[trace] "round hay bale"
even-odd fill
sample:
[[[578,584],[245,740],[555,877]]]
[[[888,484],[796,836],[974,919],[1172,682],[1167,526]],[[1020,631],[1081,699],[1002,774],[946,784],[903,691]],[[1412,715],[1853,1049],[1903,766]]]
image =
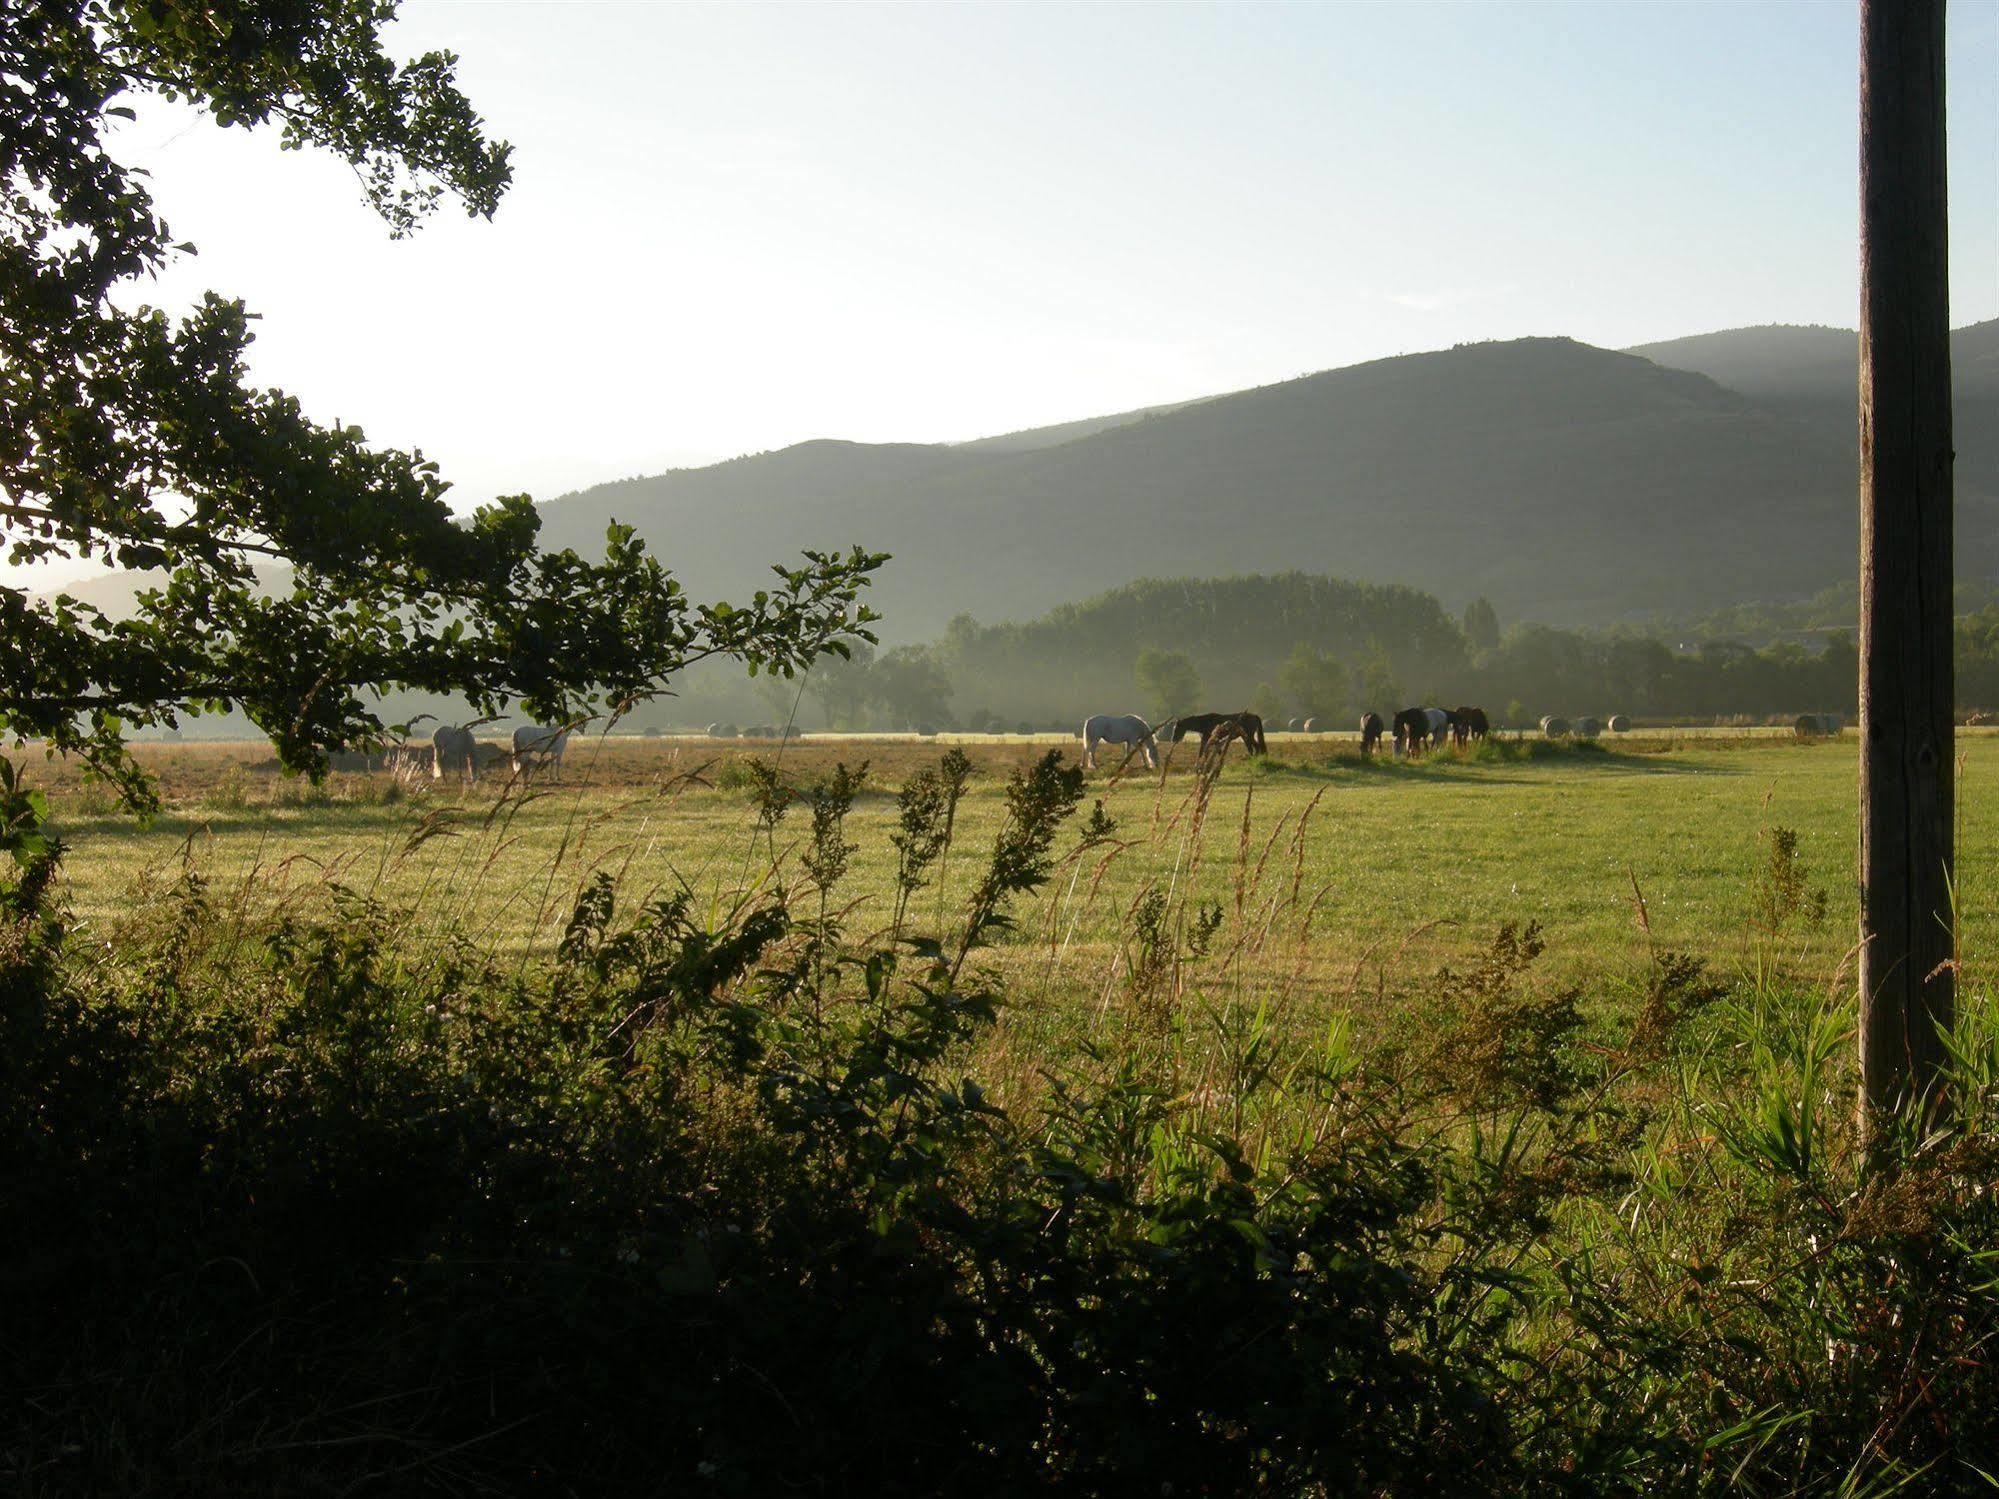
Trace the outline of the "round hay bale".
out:
[[[1571,731],[1568,719],[1553,715],[1547,715],[1540,720],[1540,728],[1543,736],[1549,739],[1557,739],[1565,736]]]
[[[1572,732],[1576,738],[1595,739],[1601,732],[1601,724],[1597,718],[1589,716],[1582,716],[1573,721]]]
[[[1619,714],[1614,714],[1608,719],[1607,726],[1608,730],[1613,733],[1621,734],[1629,731],[1631,727],[1631,721],[1627,715]]]
[[[994,736],[1002,736],[1006,732],[1004,724],[998,718],[987,720],[983,733]]]
[[[1016,733],[1022,736],[1030,736],[1036,732],[1032,724],[1027,721],[1020,721],[1016,727]]]
[[[1321,732],[1317,718],[1308,718],[1303,721],[1302,732],[1310,734]]]
[[[739,737],[740,731],[738,726],[732,722],[724,722],[711,727],[710,733],[712,737],[724,739],[734,739]]]
[[[719,737],[720,723],[712,722],[707,725],[703,731],[706,737]]]
[[[926,738],[936,737],[937,731],[935,725],[925,724],[920,724],[916,726],[915,732],[918,736]]]
[[[1286,727],[1287,731],[1295,732],[1299,730],[1300,726],[1300,720],[1294,716],[1286,720]]]
[[[1813,713],[1797,715],[1794,725],[1794,730],[1796,737],[1803,739],[1818,738],[1822,733],[1821,716]]]

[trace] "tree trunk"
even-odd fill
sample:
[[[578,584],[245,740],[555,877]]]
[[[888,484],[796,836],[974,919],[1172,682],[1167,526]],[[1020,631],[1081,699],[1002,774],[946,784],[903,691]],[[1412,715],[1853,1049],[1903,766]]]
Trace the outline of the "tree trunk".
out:
[[[1953,834],[1953,516],[1944,85],[1945,0],[1863,0],[1861,86],[1862,265],[1859,404],[1861,495],[1860,859],[1861,885],[1860,1037],[1863,1124],[1916,1100],[1933,1109],[1954,1007]]]

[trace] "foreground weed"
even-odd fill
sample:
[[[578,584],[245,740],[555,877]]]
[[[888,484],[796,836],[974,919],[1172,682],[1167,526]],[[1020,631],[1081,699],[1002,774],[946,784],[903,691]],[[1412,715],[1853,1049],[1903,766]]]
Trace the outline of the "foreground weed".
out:
[[[952,805],[945,780],[937,771],[926,767],[908,780],[897,797],[897,827],[890,840],[897,853],[894,914],[891,926],[891,941],[901,938],[910,898],[927,883],[929,870],[938,860],[949,840]]]

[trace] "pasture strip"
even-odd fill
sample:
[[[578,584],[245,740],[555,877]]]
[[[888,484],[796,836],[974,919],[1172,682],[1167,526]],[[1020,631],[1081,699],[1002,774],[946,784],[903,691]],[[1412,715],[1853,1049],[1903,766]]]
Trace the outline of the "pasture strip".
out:
[[[1853,930],[1854,760],[1851,744],[1802,745],[1770,739],[1755,744],[1492,758],[1441,750],[1420,767],[1364,767],[1340,754],[1275,740],[1269,769],[1232,759],[1220,775],[1095,776],[1088,793],[1126,823],[1105,845],[1087,847],[1067,832],[1057,854],[1069,864],[1039,904],[1039,921],[1003,941],[994,958],[1011,966],[1030,951],[1036,996],[1092,1009],[1117,926],[1143,891],[1157,889],[1177,927],[1195,907],[1219,904],[1234,915],[1225,950],[1269,987],[1322,983],[1321,1009],[1344,989],[1377,1005],[1414,991],[1437,965],[1482,949],[1499,923],[1539,921],[1547,932],[1549,972],[1693,949],[1752,973],[1759,961],[1816,983],[1833,975]],[[263,922],[345,880],[428,935],[464,930],[510,962],[552,952],[569,887],[600,867],[695,891],[717,920],[787,877],[797,844],[749,849],[756,817],[743,792],[703,784],[716,760],[690,767],[685,745],[598,740],[575,785],[529,797],[481,785],[455,792],[341,775],[325,800],[299,805],[296,786],[221,753],[179,752],[206,769],[162,776],[182,795],[146,830],[98,809],[82,787],[53,787],[54,816],[73,850],[63,869],[65,897],[85,920],[113,921],[151,870],[165,883],[191,868],[227,897],[239,939],[253,940]],[[1999,741],[1967,736],[1960,794],[1959,962],[1974,985],[1992,961],[1999,827],[1988,811],[1999,791]],[[1774,826],[1793,828],[1803,879],[1826,897],[1824,922],[1759,945],[1743,917]],[[1032,751],[1025,743],[971,748],[976,771],[953,817],[954,850],[938,864],[938,895],[966,852],[982,858],[1003,816],[1003,776]],[[852,808],[850,893],[891,897],[893,794],[868,793]],[[938,752],[872,741],[886,793]],[[829,769],[844,742],[807,742],[786,764]],[[1233,821],[1233,858],[1210,857],[1208,816]],[[203,802],[227,778],[230,803]]]

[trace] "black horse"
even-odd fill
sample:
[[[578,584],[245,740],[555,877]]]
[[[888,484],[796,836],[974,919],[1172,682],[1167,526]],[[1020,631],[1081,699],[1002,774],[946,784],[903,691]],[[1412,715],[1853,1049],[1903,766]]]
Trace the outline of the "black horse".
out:
[[[1198,734],[1200,742],[1200,754],[1205,757],[1218,740],[1225,744],[1229,738],[1239,739],[1251,755],[1266,755],[1267,749],[1263,721],[1259,715],[1245,710],[1234,714],[1210,713],[1183,716],[1172,721],[1165,732],[1176,744],[1189,734]]]
[[[1361,754],[1365,757],[1371,757],[1376,751],[1385,730],[1384,721],[1378,713],[1370,710],[1363,714],[1359,722]]]
[[[1431,723],[1425,708],[1415,707],[1399,711],[1393,716],[1392,727],[1395,751],[1399,755],[1410,755],[1418,752],[1428,744],[1431,732]]]
[[[1488,718],[1483,708],[1461,706],[1451,712],[1450,721],[1453,738],[1457,747],[1462,748],[1470,741],[1486,739],[1490,729]]]

